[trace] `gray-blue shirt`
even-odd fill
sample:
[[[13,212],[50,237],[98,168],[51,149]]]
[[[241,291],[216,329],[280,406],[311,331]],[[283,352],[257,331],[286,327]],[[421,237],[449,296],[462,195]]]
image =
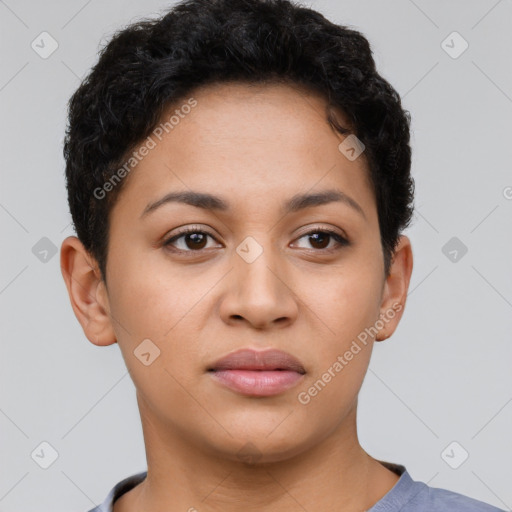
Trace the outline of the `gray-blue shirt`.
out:
[[[439,488],[433,488],[422,482],[413,480],[403,465],[380,461],[387,467],[398,474],[400,478],[389,492],[366,512],[493,512],[505,512],[504,510],[455,492]],[[146,476],[148,472],[144,471],[121,480],[112,488],[103,502],[88,512],[113,512],[113,504],[116,499],[140,483]]]

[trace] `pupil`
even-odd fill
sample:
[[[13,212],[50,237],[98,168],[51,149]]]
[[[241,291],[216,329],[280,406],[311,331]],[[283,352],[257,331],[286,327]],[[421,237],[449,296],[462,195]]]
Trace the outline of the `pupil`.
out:
[[[316,233],[312,235],[310,235],[310,238],[313,243],[312,245],[315,246],[315,243],[320,245],[321,247],[318,248],[325,248],[328,244],[328,240],[330,236],[329,234],[320,233]]]
[[[203,235],[205,234],[197,233],[191,233],[193,234],[188,234],[186,237],[187,245],[190,248],[202,248],[206,239],[207,238]],[[189,242],[192,241],[192,247],[190,247]]]

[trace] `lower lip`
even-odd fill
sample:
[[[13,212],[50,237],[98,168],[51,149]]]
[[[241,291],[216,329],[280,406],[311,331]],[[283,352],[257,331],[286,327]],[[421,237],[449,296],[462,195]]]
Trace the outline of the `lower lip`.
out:
[[[219,370],[210,372],[214,379],[232,390],[244,395],[251,396],[271,396],[279,394],[296,385],[304,375],[294,371],[280,370],[273,371],[257,370]]]

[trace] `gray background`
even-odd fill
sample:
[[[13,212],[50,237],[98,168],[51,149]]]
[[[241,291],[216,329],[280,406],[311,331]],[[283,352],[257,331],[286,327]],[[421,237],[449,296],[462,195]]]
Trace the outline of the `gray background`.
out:
[[[415,479],[460,492],[510,510],[512,505],[512,370],[512,264],[512,129],[512,5],[509,0],[453,1],[319,0],[308,3],[334,21],[358,28],[370,39],[380,72],[396,87],[412,117],[413,171],[417,186],[415,222],[408,231],[415,251],[415,265],[406,315],[394,337],[376,347],[360,398],[359,427],[362,446],[376,458],[404,464]],[[116,481],[146,468],[142,435],[133,386],[116,345],[100,348],[88,343],[72,311],[60,270],[58,248],[72,232],[65,193],[62,150],[67,100],[96,59],[98,49],[117,28],[139,17],[159,14],[170,3],[156,0],[48,0],[0,0],[0,52],[1,164],[0,221],[3,245],[0,278],[2,353],[0,360],[0,511],[85,511],[102,501]],[[44,60],[30,45],[45,30],[58,42],[58,49]],[[45,440],[59,453],[55,462],[45,470],[38,464],[51,462]],[[470,46],[454,59],[463,47],[461,39],[453,36],[443,41],[456,30]],[[455,470],[462,460],[465,449],[470,457]]]

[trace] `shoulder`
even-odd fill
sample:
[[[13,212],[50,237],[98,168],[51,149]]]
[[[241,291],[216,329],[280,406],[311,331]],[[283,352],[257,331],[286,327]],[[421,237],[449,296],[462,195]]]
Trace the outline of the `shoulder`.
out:
[[[90,512],[112,512],[114,501],[143,481],[147,475],[147,471],[144,471],[125,478],[117,483],[109,492],[101,504],[88,511]]]
[[[505,512],[503,510],[465,495],[455,492],[440,488],[432,487],[422,482],[413,480],[404,466],[390,463],[383,464],[399,474],[400,478],[391,490],[367,512]]]
[[[403,508],[403,512],[407,510],[413,510],[419,512],[478,512],[503,512],[502,510],[491,505],[459,493],[440,488],[431,487],[421,482],[415,482],[418,493],[412,497],[407,507]]]

